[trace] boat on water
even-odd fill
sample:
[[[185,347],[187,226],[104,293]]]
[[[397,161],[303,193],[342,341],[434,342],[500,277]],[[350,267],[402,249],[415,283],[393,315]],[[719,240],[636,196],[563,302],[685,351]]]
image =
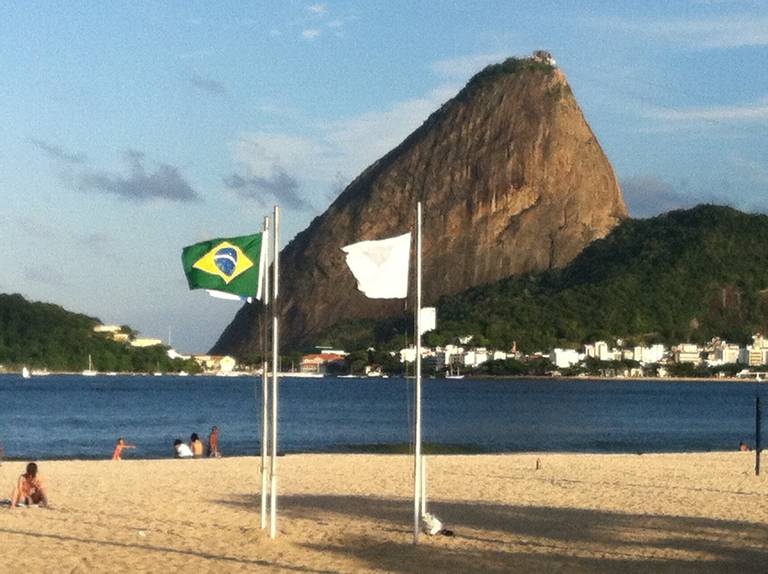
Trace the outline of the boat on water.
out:
[[[449,365],[449,370],[446,371],[444,377],[446,379],[463,379],[464,375],[460,373],[459,365],[456,365],[455,371],[453,364]]]
[[[90,354],[88,356],[88,369],[82,371],[82,376],[96,376],[99,372],[95,370],[93,368],[92,358]]]
[[[22,378],[26,379],[30,379],[31,378],[31,374],[29,370],[25,365],[22,369],[21,376],[22,374]]]

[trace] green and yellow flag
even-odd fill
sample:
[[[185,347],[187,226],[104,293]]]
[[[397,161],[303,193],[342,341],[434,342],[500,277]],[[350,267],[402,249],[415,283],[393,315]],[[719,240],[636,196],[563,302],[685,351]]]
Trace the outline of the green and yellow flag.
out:
[[[182,263],[190,289],[205,289],[247,297],[262,298],[262,281],[265,265],[264,249],[266,242],[261,232],[253,235],[215,239],[198,243],[185,247],[182,252]]]

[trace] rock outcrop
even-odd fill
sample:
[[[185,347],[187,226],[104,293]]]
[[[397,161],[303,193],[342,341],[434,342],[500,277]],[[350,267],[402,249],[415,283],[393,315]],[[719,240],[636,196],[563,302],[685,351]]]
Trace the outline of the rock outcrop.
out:
[[[614,172],[584,117],[561,70],[537,59],[510,59],[479,72],[460,93],[434,113],[402,143],[359,175],[320,217],[291,241],[281,254],[281,340],[284,349],[312,342],[312,337],[341,319],[386,317],[403,312],[403,301],[368,300],[358,291],[340,248],[356,241],[385,238],[406,232],[413,227],[417,201],[423,204],[423,304],[434,303],[440,296],[515,275],[566,265],[592,241],[602,237],[628,215]],[[259,305],[245,305],[224,332],[211,352],[242,354],[254,348],[259,336]]]

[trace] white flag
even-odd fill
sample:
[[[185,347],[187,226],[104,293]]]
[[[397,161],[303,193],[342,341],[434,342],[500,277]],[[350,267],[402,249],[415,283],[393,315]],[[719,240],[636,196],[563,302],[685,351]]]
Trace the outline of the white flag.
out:
[[[349,245],[342,248],[346,255],[346,261],[349,267],[358,283],[358,289],[364,293],[368,298],[376,298],[387,299],[407,297],[411,233],[407,233],[397,237],[381,240],[364,241]]]
[[[236,294],[214,290],[206,289],[206,292],[211,296],[215,298],[251,303],[253,299],[252,297],[246,297],[240,296]]]
[[[421,309],[420,320],[420,334],[436,329],[436,307],[424,307]]]

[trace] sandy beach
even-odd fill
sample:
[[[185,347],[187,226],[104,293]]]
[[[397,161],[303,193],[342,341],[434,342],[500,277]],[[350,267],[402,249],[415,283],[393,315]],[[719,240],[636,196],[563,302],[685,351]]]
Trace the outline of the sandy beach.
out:
[[[432,456],[428,463],[430,508],[456,536],[423,537],[418,547],[412,545],[411,457],[396,455],[292,455],[279,458],[280,498],[279,537],[273,541],[259,527],[259,459],[249,457],[196,460],[48,461],[39,462],[54,508],[0,509],[0,572],[369,572],[765,572],[768,557],[768,457],[763,456],[763,475],[754,476],[754,453],[628,455],[546,454],[451,456]],[[5,462],[0,465],[0,487],[10,492],[25,463]]]

